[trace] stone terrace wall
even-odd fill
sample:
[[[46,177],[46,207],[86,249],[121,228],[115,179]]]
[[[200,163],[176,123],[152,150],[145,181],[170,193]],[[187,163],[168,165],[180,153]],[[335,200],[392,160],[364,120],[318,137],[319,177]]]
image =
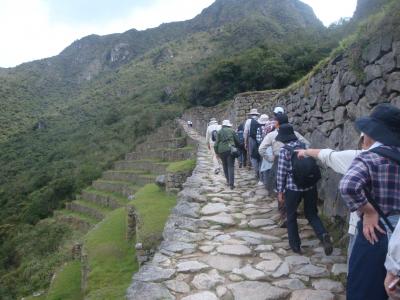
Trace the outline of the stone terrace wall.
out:
[[[312,142],[312,147],[323,148],[332,148],[340,150],[356,148],[359,136],[353,125],[356,118],[370,114],[371,110],[379,103],[391,103],[400,108],[400,39],[385,36],[371,42],[361,53],[361,58],[357,61],[359,72],[354,70],[354,60],[345,54],[332,59],[326,66],[310,78],[301,86],[278,95],[274,102],[285,107],[295,128],[303,134]],[[330,170],[325,170],[320,190],[320,198],[324,200],[324,210],[327,215],[345,215],[347,210],[343,205],[339,198],[337,187],[341,177]]]
[[[269,106],[275,96],[279,94],[280,91],[276,90],[271,91],[253,92],[238,94],[233,101],[226,102],[214,107],[196,107],[186,111],[183,116],[183,120],[191,120],[195,129],[199,131],[200,133],[205,134],[208,122],[213,116],[220,122],[225,119],[229,119],[233,124],[236,127],[242,122],[247,119],[248,112],[253,108],[257,108],[262,113],[269,111]]]

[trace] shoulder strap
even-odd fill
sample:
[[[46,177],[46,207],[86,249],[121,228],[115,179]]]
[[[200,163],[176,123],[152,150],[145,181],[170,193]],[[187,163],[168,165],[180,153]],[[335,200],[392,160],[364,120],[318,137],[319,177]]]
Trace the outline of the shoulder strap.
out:
[[[400,164],[400,153],[394,150],[380,147],[376,147],[378,148],[371,149],[370,151],[377,154],[394,161],[398,164]],[[393,233],[395,229],[391,222],[389,221],[387,217],[383,212],[376,201],[370,196],[369,195],[368,199],[371,204],[378,213],[379,215],[383,220],[391,231]]]
[[[389,159],[392,160],[398,164],[400,164],[400,152],[393,149],[391,149],[380,147],[376,147],[378,148],[371,149],[370,151],[377,154]]]

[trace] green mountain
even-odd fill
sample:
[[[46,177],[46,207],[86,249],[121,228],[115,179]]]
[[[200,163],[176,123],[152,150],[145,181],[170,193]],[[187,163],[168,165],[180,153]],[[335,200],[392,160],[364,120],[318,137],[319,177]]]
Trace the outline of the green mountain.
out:
[[[27,237],[34,236],[37,242],[46,241],[36,255],[47,255],[58,248],[48,246],[63,232],[59,225],[37,222],[49,216],[87,186],[115,161],[129,151],[148,134],[168,120],[176,117],[188,106],[196,104],[212,105],[230,98],[232,94],[240,91],[282,87],[304,75],[339,42],[330,38],[330,33],[316,17],[310,7],[297,0],[218,0],[192,20],[161,25],[157,28],[142,31],[130,30],[124,33],[104,36],[89,36],[75,42],[57,56],[24,64],[12,69],[0,69],[0,164],[0,287],[7,287],[6,293],[14,296],[33,292],[20,289],[19,281],[29,282],[34,275],[27,270],[35,261],[24,261],[25,254],[33,246]]]

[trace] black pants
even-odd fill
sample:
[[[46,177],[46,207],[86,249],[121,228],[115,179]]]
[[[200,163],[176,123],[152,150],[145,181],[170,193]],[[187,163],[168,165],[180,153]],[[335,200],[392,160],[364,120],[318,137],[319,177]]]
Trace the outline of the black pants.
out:
[[[234,186],[234,167],[235,159],[230,153],[230,151],[219,154],[222,161],[223,169],[228,185],[232,187]]]
[[[287,226],[288,232],[289,244],[291,248],[296,250],[300,248],[301,243],[298,231],[297,214],[297,209],[303,197],[304,199],[304,213],[306,218],[309,222],[317,236],[321,240],[324,233],[326,233],[326,230],[320,219],[318,215],[317,204],[318,195],[315,187],[310,190],[303,192],[287,190],[285,194],[285,201],[287,216]]]

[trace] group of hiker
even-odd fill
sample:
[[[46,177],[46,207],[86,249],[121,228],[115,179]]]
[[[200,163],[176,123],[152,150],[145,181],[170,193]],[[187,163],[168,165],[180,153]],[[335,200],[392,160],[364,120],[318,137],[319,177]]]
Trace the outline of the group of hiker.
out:
[[[341,151],[330,149],[312,149],[310,143],[299,133],[294,130],[283,107],[274,107],[272,119],[265,114],[260,114],[257,109],[251,109],[245,122],[239,125],[235,131],[230,121],[225,119],[220,126],[215,118],[211,119],[206,134],[206,139],[213,158],[215,174],[219,174],[221,162],[227,185],[231,190],[235,188],[235,161],[237,157],[239,168],[246,167],[253,170],[259,186],[265,186],[271,197],[276,197],[281,220],[279,226],[287,228],[290,247],[294,253],[302,254],[301,241],[298,230],[297,213],[299,204],[304,200],[304,214],[323,246],[326,255],[331,255],[333,251],[332,240],[318,214],[317,204],[318,198],[317,184],[322,176],[317,162],[330,168],[343,176],[338,187],[343,201],[350,210],[349,228],[347,300],[366,299],[400,299],[400,227],[399,223],[400,211],[400,109],[389,104],[381,104],[376,107],[371,115],[356,120],[355,125],[360,133],[359,148]]]

